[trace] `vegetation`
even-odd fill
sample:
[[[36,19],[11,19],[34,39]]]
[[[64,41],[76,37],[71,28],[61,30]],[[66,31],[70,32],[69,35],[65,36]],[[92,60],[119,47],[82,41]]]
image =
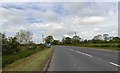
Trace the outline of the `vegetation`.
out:
[[[87,43],[89,44],[74,44],[76,45],[71,44],[67,44],[65,45],[72,46],[78,46],[84,48],[91,48],[100,49],[113,50],[120,50],[120,44],[116,43],[103,43],[105,44],[97,43],[98,44],[92,43],[93,44]]]
[[[44,50],[46,48],[47,48],[44,44],[37,44],[33,43],[32,38],[32,33],[28,32],[30,31],[20,30],[19,33],[18,31],[14,37],[6,37],[5,33],[0,33],[0,41],[2,41],[2,44],[1,43],[0,45],[2,45],[2,65],[3,68],[12,63],[20,59],[25,58],[37,52]],[[59,40],[55,40],[52,35],[47,36],[44,40],[45,40],[45,44],[60,45],[72,45],[74,46],[89,47],[102,48],[116,50],[120,50],[120,37],[115,36],[117,37],[110,36],[107,34],[102,34],[104,35],[99,34],[99,35],[94,36],[94,38],[89,40],[86,39],[84,40],[78,36],[76,35],[71,38],[72,37],[63,37],[61,41]],[[47,47],[49,48],[51,47]]]
[[[119,45],[120,41],[120,37],[116,36],[115,37],[111,36],[110,36],[107,34],[102,34],[104,35],[99,34],[95,36],[94,35],[93,39],[88,39],[90,40],[84,39],[84,40],[78,36],[76,35],[71,38],[72,37],[63,37],[61,41],[61,43],[59,40],[55,41],[57,40],[53,40],[51,43],[55,45],[71,45],[76,46],[87,47],[91,47],[95,48],[93,47],[98,48],[108,49],[115,50],[120,50],[120,43]]]
[[[32,43],[31,38],[32,40],[32,36],[30,32],[29,31],[21,30],[19,32],[18,31],[14,37],[6,37],[5,33],[1,34],[3,33],[0,33],[2,40],[2,54],[5,55],[9,55],[20,51],[22,49],[17,46],[23,46],[23,45],[27,47],[27,46],[32,45],[30,44],[35,44],[33,43]],[[28,48],[25,49],[27,50]],[[29,48],[30,48],[30,47],[29,46]]]
[[[20,51],[16,53],[9,55],[4,55],[2,58],[2,67],[6,67],[5,66],[14,62],[17,60],[22,59],[20,58],[24,58],[30,56],[30,55],[35,53],[44,49],[45,48],[40,48],[40,46],[36,46],[38,47],[33,47],[32,49],[23,51]]]
[[[31,39],[32,39],[32,33],[28,32],[30,31],[21,30],[20,31],[16,33],[17,42],[19,42],[21,44],[29,44]]]
[[[30,56],[29,57],[18,60],[11,64],[10,64],[3,69],[3,71],[42,71],[43,68],[48,60],[50,56],[52,56],[53,49],[51,48],[45,48],[45,49],[34,54],[33,54]]]
[[[46,44],[48,44],[52,43],[53,39],[53,36],[50,35],[46,37],[45,40]]]
[[[59,44],[60,41],[58,40],[53,40],[51,44],[55,45]]]
[[[9,64],[10,64],[16,61],[17,60],[27,57],[37,52],[41,51],[46,48],[44,44],[38,44],[32,43],[34,42],[30,40],[32,40],[32,35],[29,31],[21,30],[19,32],[18,31],[14,37],[6,37],[5,33],[1,34],[3,33],[0,33],[0,38],[2,39],[0,39],[2,42],[1,46],[2,44],[2,66],[3,68]]]

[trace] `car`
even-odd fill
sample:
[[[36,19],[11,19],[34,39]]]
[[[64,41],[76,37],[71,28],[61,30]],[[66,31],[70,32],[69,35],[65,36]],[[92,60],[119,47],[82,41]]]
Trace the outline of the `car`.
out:
[[[52,45],[50,44],[46,44],[47,47],[50,47]]]

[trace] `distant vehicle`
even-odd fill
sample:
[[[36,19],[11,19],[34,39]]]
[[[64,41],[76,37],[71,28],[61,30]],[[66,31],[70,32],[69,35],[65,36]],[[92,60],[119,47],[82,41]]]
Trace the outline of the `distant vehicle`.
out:
[[[50,44],[46,44],[47,47],[50,47],[52,45]]]

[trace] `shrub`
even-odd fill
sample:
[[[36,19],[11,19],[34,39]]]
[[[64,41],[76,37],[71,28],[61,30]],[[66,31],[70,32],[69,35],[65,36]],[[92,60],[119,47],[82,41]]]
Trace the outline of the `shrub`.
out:
[[[15,61],[20,59],[23,58],[30,56],[30,55],[42,50],[43,50],[43,48],[39,48],[42,46],[37,46],[39,47],[35,46],[33,47],[31,48],[33,49],[22,51],[20,51],[10,55],[4,55],[2,58],[2,66],[3,68],[7,65],[12,63],[15,62]]]

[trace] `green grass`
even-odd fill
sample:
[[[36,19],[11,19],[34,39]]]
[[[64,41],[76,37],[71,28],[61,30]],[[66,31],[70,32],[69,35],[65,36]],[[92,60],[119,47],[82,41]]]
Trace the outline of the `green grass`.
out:
[[[48,59],[50,56],[51,54],[52,56],[53,50],[52,48],[47,48],[45,49],[30,56],[26,58],[22,59],[19,60],[7,66],[2,70],[4,71],[41,71],[48,60]]]
[[[114,50],[119,51],[120,49],[120,44],[116,43],[106,43],[94,44],[95,43],[91,44],[87,43],[89,44],[80,44],[72,45],[74,44],[69,44],[69,46],[78,46],[86,48],[92,48],[101,49],[110,50]]]
[[[0,56],[0,73],[2,72],[2,56]]]
[[[109,50],[120,51],[120,48],[110,47],[85,47],[81,46],[79,47],[85,48],[89,48],[100,49]]]
[[[105,43],[101,44],[84,44],[79,46],[84,47],[95,48],[100,49],[113,50],[120,50],[119,44],[115,43]]]
[[[42,50],[44,49],[42,48],[36,48],[34,49],[22,51],[20,51],[14,54],[8,55],[3,55],[2,58],[2,66],[3,68],[9,64],[10,64],[16,61],[17,60],[30,56],[30,55]]]

